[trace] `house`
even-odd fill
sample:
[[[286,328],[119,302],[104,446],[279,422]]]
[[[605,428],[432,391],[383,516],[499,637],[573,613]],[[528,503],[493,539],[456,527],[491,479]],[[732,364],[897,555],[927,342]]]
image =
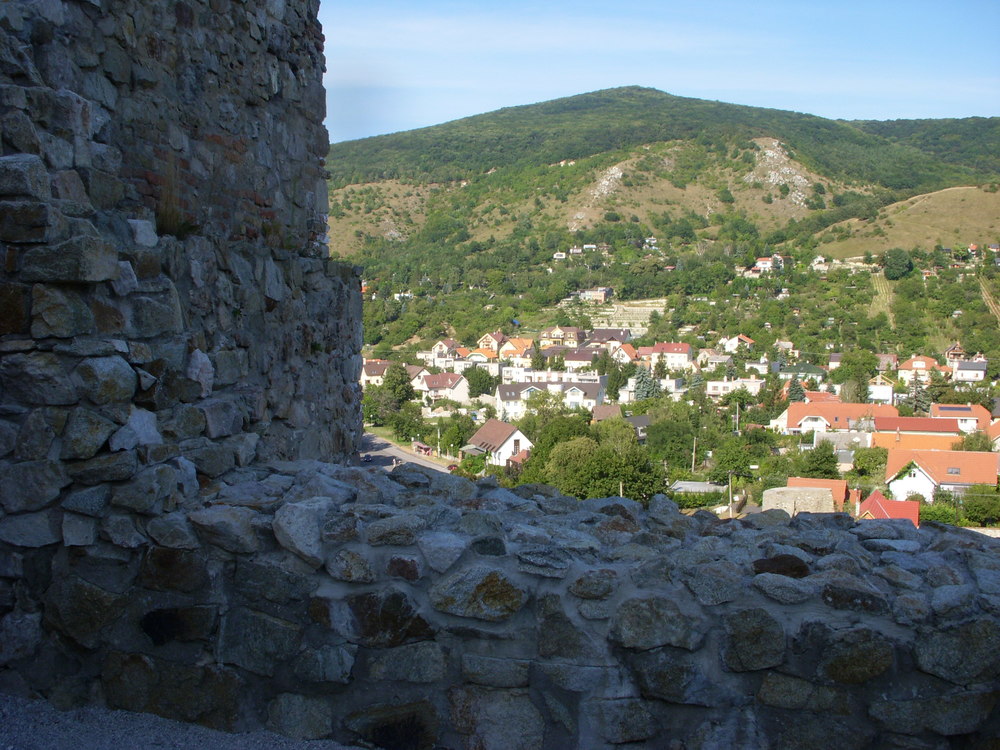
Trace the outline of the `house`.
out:
[[[986,408],[979,404],[936,404],[931,404],[930,416],[934,418],[953,419],[957,421],[958,426],[962,433],[969,433],[987,430],[991,422],[991,414]]]
[[[494,332],[485,334],[477,340],[477,347],[480,349],[489,350],[495,353],[499,353],[500,346],[508,339],[500,330]]]
[[[879,490],[875,490],[856,508],[856,517],[860,520],[886,520],[903,519],[911,521],[915,526],[919,528],[919,513],[920,505],[919,501],[897,500],[891,500],[885,497]]]
[[[597,287],[581,291],[579,296],[581,301],[599,304],[605,304],[612,295],[613,291],[611,287]]]
[[[789,380],[796,379],[802,381],[814,380],[818,383],[823,381],[827,374],[826,370],[818,366],[806,363],[791,365],[787,365],[778,369],[777,374],[781,380]]]
[[[703,370],[712,370],[720,366],[727,367],[733,364],[733,359],[731,355],[720,352],[713,348],[707,348],[699,350],[696,360],[697,365]]]
[[[430,353],[436,359],[449,357],[454,355],[455,350],[461,346],[459,342],[451,338],[446,338],[435,343],[431,348]]]
[[[638,415],[626,417],[625,421],[631,425],[635,431],[636,437],[639,444],[644,445],[646,441],[648,429],[651,423],[651,418],[647,415]]]
[[[707,396],[718,399],[742,388],[746,390],[753,396],[757,396],[766,383],[764,380],[754,377],[750,378],[738,378],[706,381],[705,386]]]
[[[890,372],[895,372],[898,368],[898,358],[896,354],[875,354],[878,361],[877,369],[879,373]]]
[[[908,385],[915,379],[922,383],[928,383],[931,379],[931,374],[936,371],[942,374],[951,374],[951,370],[940,366],[933,358],[924,356],[914,356],[900,364],[897,371],[898,378]]]
[[[595,350],[583,347],[566,351],[563,355],[563,360],[566,370],[570,372],[577,372],[581,370],[592,368],[597,354]]]
[[[770,422],[770,427],[785,434],[798,434],[812,432],[845,431],[871,425],[875,418],[881,416],[898,416],[898,410],[893,406],[877,404],[833,403],[811,403],[797,402],[790,404],[783,414]]]
[[[838,368],[842,361],[843,354],[835,352],[830,354],[829,357],[828,370],[831,372]]]
[[[360,380],[361,387],[364,389],[371,385],[378,386],[382,386],[385,372],[391,363],[389,360],[375,359],[370,360],[366,360],[363,364]]]
[[[553,326],[540,331],[538,345],[542,349],[554,346],[563,346],[571,348],[575,348],[583,345],[585,338],[585,331],[579,327],[561,326]]]
[[[830,490],[835,512],[843,512],[845,507],[849,500],[849,492],[846,480],[825,479],[802,477],[787,477],[786,487],[826,489]]]
[[[630,343],[626,343],[611,350],[611,358],[617,363],[621,365],[626,365],[639,362],[639,355],[636,349]]]
[[[568,408],[580,408],[591,413],[593,408],[604,403],[605,395],[603,382],[576,383],[572,382],[549,382],[547,383],[524,383],[502,384],[498,386],[495,395],[497,412],[505,419],[516,421],[527,413],[527,402],[532,393],[546,391],[560,395]]]
[[[992,424],[987,428],[986,433],[992,442],[994,451],[1000,451],[1000,420]]]
[[[425,374],[418,385],[414,388],[433,403],[444,399],[448,399],[463,404],[470,402],[469,384],[464,376],[454,373],[440,373],[438,374]]]
[[[603,328],[599,329],[595,329],[591,332],[586,345],[592,348],[602,348],[610,351],[618,347],[631,340],[632,336],[631,331],[625,328]]]
[[[996,486],[1000,467],[1000,454],[988,452],[929,450],[899,450],[889,450],[887,461],[885,480],[894,499],[902,501],[916,494],[930,502],[938,489],[961,495],[971,486],[982,484]]]
[[[816,391],[804,390],[804,403],[842,403],[842,398],[836,393],[832,393],[825,391]],[[792,381],[788,381],[787,385],[789,389]],[[787,390],[786,388],[784,394],[787,399]]]
[[[872,437],[872,446],[893,449],[951,450],[956,442],[963,436],[957,419],[922,417],[897,417],[876,417],[874,421],[875,432]]]
[[[508,462],[523,451],[531,449],[532,444],[523,433],[513,425],[496,419],[491,418],[471,437],[468,444],[462,448],[462,452],[467,455],[485,455],[488,464],[500,466],[506,466]]]
[[[596,423],[608,419],[619,418],[623,417],[620,405],[616,404],[603,404],[595,406],[592,410],[592,423]]]
[[[947,366],[953,368],[960,362],[971,359],[959,342],[957,342],[944,351],[944,357]]]
[[[987,379],[988,367],[988,362],[984,359],[960,361],[952,367],[952,378],[955,383],[979,383],[983,382]]]
[[[694,369],[693,351],[691,345],[686,343],[677,343],[659,342],[650,347],[639,347],[638,352],[641,361],[648,362],[651,368],[655,368],[658,362],[663,362],[665,367],[668,371]]]
[[[721,338],[718,345],[722,350],[728,354],[732,354],[741,349],[752,350],[756,341],[743,334],[739,334],[731,338]]]
[[[894,383],[882,373],[878,373],[877,375],[868,381],[868,398],[870,402],[877,403],[892,404],[894,399]]]

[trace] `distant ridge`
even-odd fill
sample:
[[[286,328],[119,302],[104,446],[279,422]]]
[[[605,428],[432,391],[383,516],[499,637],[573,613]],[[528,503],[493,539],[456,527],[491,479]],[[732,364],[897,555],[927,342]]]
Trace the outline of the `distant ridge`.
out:
[[[782,140],[798,160],[818,173],[842,181],[877,185],[895,190],[920,191],[984,181],[1000,172],[1000,155],[984,156],[975,142],[943,152],[934,146],[938,121],[905,121],[908,125],[837,121],[800,113],[675,96],[655,89],[634,86],[603,90],[534,104],[507,108],[430,127],[332,145],[328,164],[332,186],[392,179],[439,182],[462,179],[494,169],[542,165],[664,141],[695,139],[709,143],[768,136]],[[972,118],[983,122],[949,121],[968,137],[979,135],[1000,143],[1000,118]]]

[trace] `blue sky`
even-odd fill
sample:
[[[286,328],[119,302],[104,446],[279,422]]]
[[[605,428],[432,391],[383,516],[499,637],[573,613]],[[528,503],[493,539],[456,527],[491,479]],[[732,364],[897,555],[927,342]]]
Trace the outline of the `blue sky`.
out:
[[[684,96],[804,112],[831,118],[852,119],[1000,116],[1000,52],[995,41],[1000,27],[1000,0],[908,0],[843,0],[833,2],[704,0],[700,3],[644,0],[576,0],[508,0],[493,3],[471,0],[320,0],[320,16],[326,39],[327,126],[333,142],[423,127],[493,110],[620,86],[641,85]]]

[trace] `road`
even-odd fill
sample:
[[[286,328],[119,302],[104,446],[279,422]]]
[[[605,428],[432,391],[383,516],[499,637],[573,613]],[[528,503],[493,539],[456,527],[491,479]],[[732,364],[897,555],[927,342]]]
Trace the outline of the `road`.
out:
[[[410,450],[401,448],[382,438],[370,433],[365,433],[362,439],[360,452],[362,456],[367,455],[371,457],[371,462],[366,465],[379,466],[387,469],[392,467],[394,459],[414,463],[443,472],[447,472],[446,466],[431,459],[416,454]]]

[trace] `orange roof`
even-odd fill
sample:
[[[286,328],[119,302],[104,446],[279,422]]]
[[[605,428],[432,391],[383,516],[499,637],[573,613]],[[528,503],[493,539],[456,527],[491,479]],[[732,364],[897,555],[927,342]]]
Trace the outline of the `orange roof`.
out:
[[[872,434],[872,447],[877,447],[889,449],[934,450],[948,451],[953,449],[955,444],[962,438],[954,434],[919,434],[900,432],[878,432]]]
[[[483,355],[487,359],[497,359],[499,355],[495,351],[488,349],[482,348],[478,348],[468,353],[470,354],[479,354]]]
[[[989,426],[986,431],[987,434],[992,440],[996,441],[1000,436],[1000,419]]]
[[[638,358],[638,354],[634,346],[628,343],[624,343],[615,351],[622,351],[630,360],[634,360]]]
[[[889,449],[886,468],[886,481],[893,479],[912,461],[920,467],[937,484],[958,484],[962,485],[983,484],[996,485],[1000,468],[1000,454],[990,452]]]
[[[797,402],[789,404],[787,423],[789,427],[799,427],[803,420],[810,417],[823,419],[831,429],[844,430],[850,429],[852,423],[864,418],[873,418],[883,416],[898,416],[898,411],[895,407],[881,404],[827,403],[812,403]]]
[[[956,435],[962,435],[957,419],[925,417],[877,417],[874,421],[875,432],[891,432],[934,433],[940,434],[945,433]]]
[[[501,350],[506,351],[510,351],[519,356],[534,346],[534,341],[529,338],[508,338],[501,347]]]
[[[919,501],[905,501],[888,500],[880,491],[876,490],[859,506],[858,519],[906,519],[911,521],[915,526],[919,527],[919,511],[920,505]]]
[[[976,418],[978,430],[986,430],[990,426],[991,416],[989,410],[979,404],[938,404],[931,404],[930,417],[961,419]]]
[[[841,403],[841,399],[839,395],[822,391],[805,391],[805,401],[809,403]],[[788,381],[790,385],[792,381]]]
[[[788,477],[786,487],[815,488],[827,489],[831,490],[832,495],[835,506],[839,511],[843,509],[844,504],[848,497],[848,489],[846,480],[837,480],[801,477]]]

